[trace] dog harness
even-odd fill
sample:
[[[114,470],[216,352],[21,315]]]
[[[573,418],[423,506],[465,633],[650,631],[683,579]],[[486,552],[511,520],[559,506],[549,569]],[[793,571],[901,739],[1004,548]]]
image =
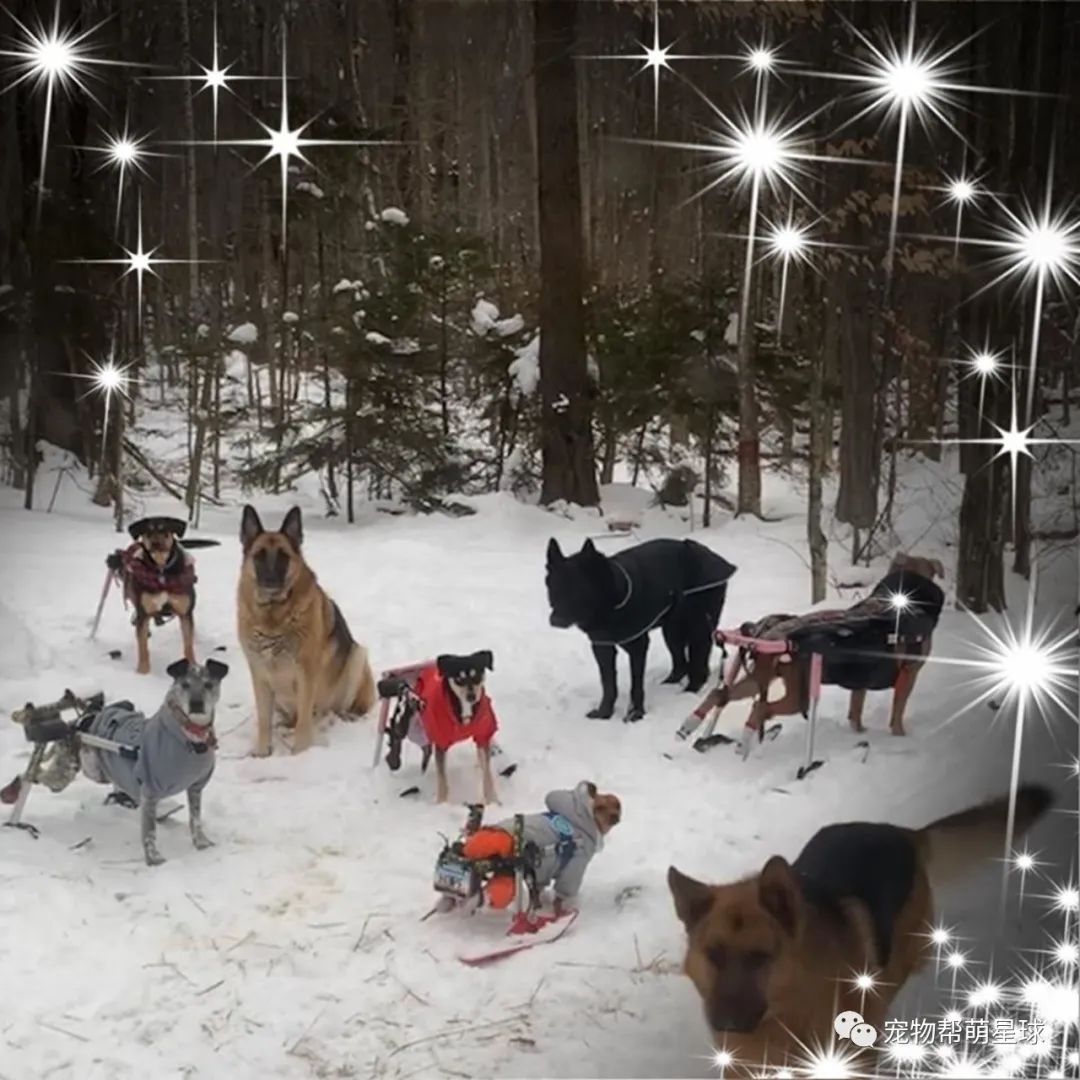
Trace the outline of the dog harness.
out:
[[[577,849],[573,827],[569,820],[561,814],[548,811],[543,815],[549,822],[555,831],[560,835],[555,847],[555,851],[558,862],[556,876],[562,871],[573,857]]]
[[[427,742],[442,752],[458,743],[471,739],[482,748],[489,747],[498,729],[497,719],[489,698],[486,692],[475,705],[472,717],[469,722],[463,722],[455,711],[452,692],[435,665],[420,672],[415,684],[415,693],[423,703],[420,719]]]

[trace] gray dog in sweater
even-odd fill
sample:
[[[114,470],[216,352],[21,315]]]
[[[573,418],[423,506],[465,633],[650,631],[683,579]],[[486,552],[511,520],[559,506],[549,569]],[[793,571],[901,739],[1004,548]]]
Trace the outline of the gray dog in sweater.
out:
[[[224,664],[211,659],[201,666],[182,659],[166,669],[173,682],[159,710],[148,718],[126,701],[111,704],[78,724],[70,739],[61,744],[40,781],[55,791],[67,786],[80,769],[93,782],[113,785],[110,800],[141,808],[141,840],[147,864],[153,866],[166,862],[156,846],[157,808],[160,800],[186,792],[192,841],[197,850],[213,846],[203,829],[201,814],[201,795],[214,770],[216,741],[213,725],[221,682],[230,669]],[[80,739],[81,734],[112,743],[108,749]]]
[[[534,869],[536,887],[540,890],[552,885],[554,893],[554,909],[556,916],[561,915],[568,903],[577,897],[587,868],[594,855],[602,848],[604,836],[621,820],[622,805],[617,795],[599,792],[593,782],[581,781],[573,790],[554,790],[545,797],[547,812],[522,815],[521,836],[523,849],[535,850],[537,858]],[[509,819],[481,829],[465,839],[462,853],[466,858],[479,859],[510,855],[515,821]],[[497,873],[484,887],[488,902],[494,908],[505,907],[511,902],[514,890],[513,877]]]

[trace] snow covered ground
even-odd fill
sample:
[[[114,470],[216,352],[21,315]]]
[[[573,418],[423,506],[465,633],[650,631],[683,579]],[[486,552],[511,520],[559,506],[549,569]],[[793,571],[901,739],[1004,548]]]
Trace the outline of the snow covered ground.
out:
[[[307,557],[380,668],[444,652],[493,648],[496,665],[489,684],[517,776],[499,782],[504,812],[540,810],[545,792],[588,778],[623,797],[624,818],[587,874],[580,919],[566,939],[484,970],[465,969],[454,957],[500,935],[499,918],[417,921],[432,903],[431,872],[443,835],[456,832],[478,783],[467,751],[449,758],[453,806],[433,806],[429,775],[420,801],[397,797],[419,774],[415,752],[397,775],[371,767],[375,718],[324,728],[314,749],[300,757],[252,758],[251,690],[234,631],[239,509],[204,509],[199,535],[220,539],[221,547],[198,552],[197,642],[231,665],[218,716],[220,765],[203,803],[211,850],[193,851],[182,811],[158,830],[166,865],[149,871],[142,862],[135,814],[102,804],[104,789],[80,778],[60,796],[35,788],[26,813],[42,836],[0,831],[0,950],[4,974],[0,1032],[0,1077],[13,1078],[541,1076],[714,1076],[697,995],[679,971],[683,939],[664,881],[668,865],[717,882],[754,871],[775,851],[791,855],[824,822],[861,817],[915,825],[1007,788],[1013,731],[985,707],[942,725],[969,696],[955,667],[928,665],[910,704],[906,740],[887,735],[888,695],[870,696],[868,757],[846,727],[844,694],[825,690],[817,752],[828,764],[801,783],[793,780],[804,749],[804,724],[797,718],[745,763],[722,747],[703,757],[673,738],[695,698],[659,684],[668,660],[658,636],[649,655],[646,720],[634,726],[584,719],[599,694],[597,674],[583,635],[548,627],[543,552],[551,534],[573,549],[589,534],[608,552],[640,539],[688,531],[680,517],[644,507],[646,495],[619,487],[607,492],[609,507],[636,513],[643,524],[634,541],[611,536],[595,516],[561,517],[499,495],[473,499],[473,518],[368,516],[356,528],[320,518],[314,501],[305,523]],[[104,512],[65,484],[53,513],[24,513],[17,493],[0,489],[0,710],[57,697],[67,686],[155,709],[168,685],[163,668],[180,654],[175,625],[154,632],[152,676],[135,676],[133,635],[118,595],[111,596],[96,642],[86,640],[108,552],[121,543]],[[765,503],[774,523],[729,519],[693,535],[738,565],[723,621],[730,626],[768,612],[809,606],[802,496],[769,476]],[[952,575],[952,514],[926,508],[941,486],[931,472],[906,477],[901,532],[916,551],[941,557]],[[1077,748],[1074,726],[1050,743],[1039,728],[1029,738],[1024,771],[1047,778],[1047,762]],[[964,930],[998,894],[994,869],[945,911]],[[1075,559],[1062,558],[1044,570],[1042,592],[1050,605],[1075,594]],[[949,605],[934,643],[940,656],[963,653],[971,623]],[[23,767],[27,749],[18,728],[0,724],[0,783]],[[907,1010],[927,1009],[933,986],[923,978],[903,998]],[[260,497],[255,503],[269,526],[290,502]],[[746,709],[732,706],[723,727],[734,734]],[[1032,849],[1052,847],[1060,816]],[[839,572],[847,560],[836,545],[830,553]],[[1014,581],[1015,618],[1025,586]],[[620,658],[624,707],[629,672]]]

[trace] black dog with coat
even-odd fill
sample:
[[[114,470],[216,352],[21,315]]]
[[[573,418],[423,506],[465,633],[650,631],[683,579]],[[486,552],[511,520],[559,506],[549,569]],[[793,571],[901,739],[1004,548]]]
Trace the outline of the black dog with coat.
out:
[[[546,582],[551,609],[550,624],[562,628],[576,625],[590,638],[601,677],[602,700],[587,716],[606,720],[613,715],[617,695],[616,672],[616,647],[621,647],[629,654],[631,673],[630,707],[623,720],[633,722],[644,717],[644,671],[650,631],[660,626],[672,659],[672,670],[664,683],[687,681],[685,689],[696,693],[708,679],[709,656],[726,596],[726,583],[736,568],[704,546],[691,540],[652,540],[608,557],[599,552],[589,539],[578,553],[566,557],[554,538],[548,544]]]

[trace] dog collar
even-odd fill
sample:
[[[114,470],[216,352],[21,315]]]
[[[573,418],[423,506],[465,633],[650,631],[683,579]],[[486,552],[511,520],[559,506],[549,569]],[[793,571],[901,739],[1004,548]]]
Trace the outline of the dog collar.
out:
[[[195,722],[182,710],[173,703],[172,710],[179,721],[184,734],[193,745],[195,752],[203,752],[210,747],[216,749],[217,741],[212,722],[202,725]]]

